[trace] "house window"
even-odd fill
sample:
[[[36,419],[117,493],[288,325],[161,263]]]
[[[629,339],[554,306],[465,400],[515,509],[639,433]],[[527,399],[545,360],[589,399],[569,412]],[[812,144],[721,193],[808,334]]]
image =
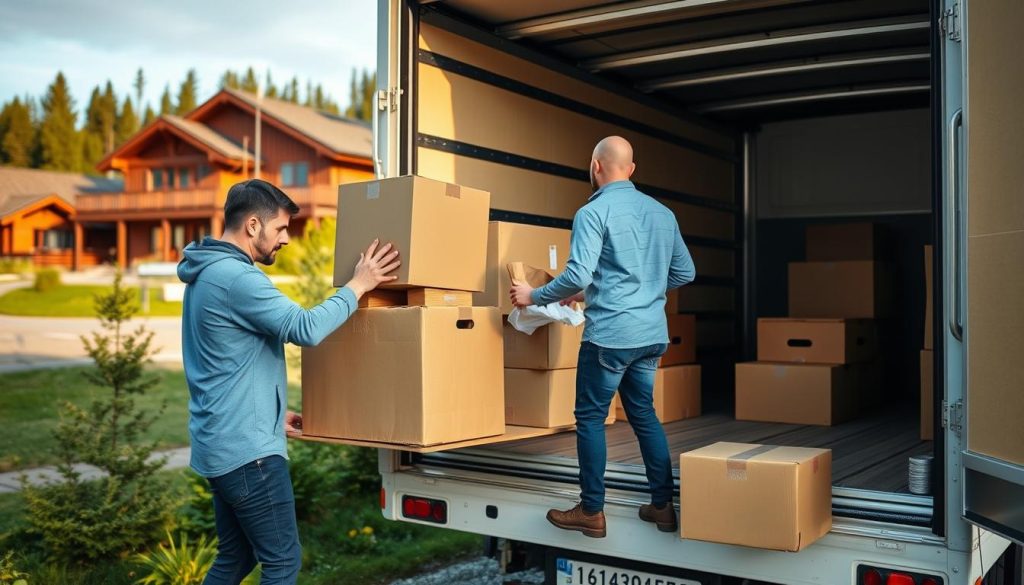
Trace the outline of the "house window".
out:
[[[197,183],[201,181],[210,174],[210,168],[207,164],[202,164],[197,167],[196,174],[196,181]]]
[[[172,237],[173,247],[180,253],[185,246],[185,225],[174,225],[172,232]]]
[[[180,188],[186,188],[190,187],[190,169],[186,168],[179,168],[179,179],[178,183]]]
[[[153,191],[154,190],[162,189],[164,184],[164,176],[163,169],[151,169],[152,187]]]
[[[302,161],[303,162],[286,163],[282,163],[280,169],[281,185],[287,187],[302,187],[308,185],[308,162]]]
[[[73,233],[67,230],[47,230],[44,234],[44,248],[53,250],[66,249],[74,248]]]
[[[170,190],[175,188],[175,172],[173,168],[166,169],[167,186]]]

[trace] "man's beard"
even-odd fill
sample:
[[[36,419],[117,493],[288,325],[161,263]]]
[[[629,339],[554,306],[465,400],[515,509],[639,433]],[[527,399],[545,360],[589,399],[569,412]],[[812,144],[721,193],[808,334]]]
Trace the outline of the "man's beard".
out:
[[[255,259],[256,261],[268,266],[273,265],[276,259],[274,254],[277,250],[277,248],[271,245],[268,250],[266,246],[264,229],[261,227],[255,246],[255,250],[258,255]]]

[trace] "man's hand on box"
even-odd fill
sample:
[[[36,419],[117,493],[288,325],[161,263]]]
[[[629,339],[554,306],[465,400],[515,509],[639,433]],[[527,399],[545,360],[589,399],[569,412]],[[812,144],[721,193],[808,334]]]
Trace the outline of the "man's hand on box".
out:
[[[375,239],[367,249],[365,253],[360,254],[360,260],[355,268],[353,278],[347,285],[355,294],[358,299],[368,292],[374,290],[380,284],[396,280],[397,276],[389,275],[400,266],[399,251],[393,249],[393,245],[389,243],[379,247],[379,240]]]
[[[534,289],[526,284],[518,284],[513,286],[510,292],[511,301],[515,306],[520,308],[529,306],[533,304],[531,294]]]
[[[293,437],[298,437],[302,435],[302,418],[301,414],[290,411],[286,411],[285,422],[285,428],[286,436]]]

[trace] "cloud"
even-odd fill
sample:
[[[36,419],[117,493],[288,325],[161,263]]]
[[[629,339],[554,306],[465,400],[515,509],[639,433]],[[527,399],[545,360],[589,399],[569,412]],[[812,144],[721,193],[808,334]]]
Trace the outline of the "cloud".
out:
[[[260,74],[269,68],[277,85],[297,75],[303,88],[307,79],[320,83],[338,102],[346,103],[351,69],[374,69],[376,49],[376,2],[369,0],[331,2],[310,0],[233,2],[186,0],[159,2],[149,0],[34,0],[27,2],[2,1],[4,18],[0,22],[0,101],[25,93],[40,97],[59,69],[65,72],[81,109],[93,86],[112,80],[119,95],[134,94],[132,83],[136,69],[141,66],[148,77],[146,99],[156,108],[161,91],[169,83],[173,95],[188,69],[195,67],[200,78],[200,98],[211,96],[225,68],[240,70],[252,64]]]

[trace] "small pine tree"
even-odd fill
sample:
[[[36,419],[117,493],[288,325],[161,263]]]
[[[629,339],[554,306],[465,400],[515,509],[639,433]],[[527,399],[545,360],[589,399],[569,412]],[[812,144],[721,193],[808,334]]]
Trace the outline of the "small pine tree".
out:
[[[0,115],[3,127],[0,131],[0,163],[6,164],[17,167],[30,167],[33,162],[33,154],[36,149],[36,133],[31,116],[30,105],[15,97],[11,102],[5,105]]]
[[[197,107],[198,81],[194,67],[188,71],[185,79],[182,83],[178,94],[178,98],[175,113],[180,116],[186,115]]]
[[[153,122],[156,118],[156,114],[151,106],[147,104],[142,124],[143,127],[147,126]]]
[[[240,85],[240,89],[247,92],[255,94],[258,89],[258,82],[253,68],[250,66],[246,71],[244,78],[242,78]]]
[[[159,114],[162,116],[168,114],[173,114],[175,109],[171,95],[169,84],[165,85],[165,89],[161,97],[160,108]]]
[[[47,93],[42,102],[43,114],[40,129],[39,157],[42,168],[50,170],[77,171],[82,168],[82,159],[81,136],[76,127],[76,114],[74,110],[74,103],[65,77],[59,71],[54,81],[49,87]]]
[[[62,419],[55,432],[59,451],[61,483],[44,487],[33,487],[23,480],[23,488],[31,531],[41,534],[52,556],[63,561],[95,560],[138,550],[158,540],[168,521],[174,503],[164,486],[155,475],[165,463],[165,459],[151,457],[157,442],[144,439],[144,435],[162,411],[152,415],[136,407],[134,397],[141,395],[158,382],[156,377],[146,374],[144,367],[153,353],[151,346],[153,334],[141,326],[133,332],[126,332],[127,322],[137,310],[132,291],[123,287],[121,273],[117,273],[112,292],[96,296],[96,310],[104,330],[82,338],[88,354],[95,362],[95,369],[87,370],[85,376],[93,385],[110,390],[109,395],[95,399],[89,407],[83,408],[68,402],[62,407]],[[91,464],[106,472],[107,476],[96,481],[84,481],[72,465],[79,462]]]
[[[136,103],[141,108],[143,101],[143,96],[146,83],[143,69],[140,67],[137,71],[133,84],[136,94]]]
[[[116,146],[123,144],[129,138],[139,130],[139,122],[131,98],[126,96],[117,120],[116,127]]]

